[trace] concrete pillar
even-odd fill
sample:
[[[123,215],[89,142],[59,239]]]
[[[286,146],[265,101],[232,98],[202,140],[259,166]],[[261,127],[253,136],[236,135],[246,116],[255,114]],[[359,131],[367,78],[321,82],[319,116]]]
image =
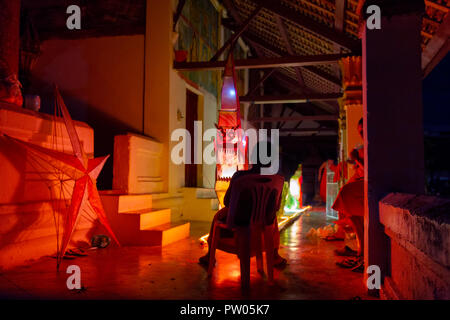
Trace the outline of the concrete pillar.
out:
[[[169,148],[170,137],[169,122],[170,98],[170,75],[173,62],[172,31],[172,1],[151,0],[147,0],[147,6],[145,50],[145,71],[144,104],[144,133],[156,139],[163,144],[161,159],[161,175],[164,181],[163,188],[166,192],[168,189],[170,153]]]
[[[10,73],[18,74],[19,66],[19,57],[20,35],[20,0],[0,0],[0,62],[6,63]],[[9,75],[4,75],[0,74],[0,78],[2,78]]]
[[[0,0],[0,102],[5,102],[11,105],[22,106],[23,100],[18,80],[19,62],[20,34],[20,0],[15,1],[7,0]]]
[[[362,41],[363,51],[363,86],[365,165],[365,190],[366,194],[365,205],[365,266],[377,265],[381,268],[382,276],[389,275],[389,243],[379,219],[379,202],[382,197],[391,192],[401,192],[419,194],[424,192],[424,163],[422,109],[421,31],[421,14],[424,10],[424,0],[403,0],[399,1],[372,0],[366,1],[363,14],[368,6],[375,4],[381,8],[381,29],[370,30],[364,24]]]

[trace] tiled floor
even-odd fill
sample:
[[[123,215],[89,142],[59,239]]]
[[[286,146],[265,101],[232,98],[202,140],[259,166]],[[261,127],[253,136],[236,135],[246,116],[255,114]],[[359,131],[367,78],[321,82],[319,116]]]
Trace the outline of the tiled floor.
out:
[[[55,271],[55,260],[51,258],[44,258],[31,265],[19,268],[0,274],[0,298],[61,299],[240,299],[244,298],[261,299],[351,299],[357,296],[368,299],[363,281],[363,275],[339,268],[334,264],[337,260],[333,253],[334,249],[343,246],[343,242],[329,242],[307,239],[306,235],[311,227],[317,228],[331,222],[326,220],[324,211],[317,209],[304,215],[281,233],[281,255],[288,259],[288,265],[284,270],[275,272],[276,285],[271,286],[257,273],[254,258],[252,262],[251,291],[249,295],[243,295],[240,289],[239,262],[236,256],[221,252],[217,254],[218,263],[213,277],[208,279],[206,270],[196,262],[207,250],[199,244],[198,237],[208,231],[209,223],[191,223],[191,238],[161,248],[135,247],[108,248],[89,252],[89,257],[81,257],[74,260],[64,260],[59,273]],[[83,286],[87,289],[80,292],[69,291],[66,286],[67,275],[65,271],[69,264],[80,265]]]

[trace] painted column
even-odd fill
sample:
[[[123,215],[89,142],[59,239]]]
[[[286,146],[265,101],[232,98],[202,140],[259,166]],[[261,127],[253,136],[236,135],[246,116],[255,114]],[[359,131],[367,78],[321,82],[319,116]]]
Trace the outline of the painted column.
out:
[[[362,93],[362,58],[358,56],[343,58],[340,63],[343,77],[343,84],[344,94],[342,103],[345,114],[345,122],[346,148],[344,156],[346,161],[349,157],[349,153],[358,145],[362,145],[363,141],[357,131],[357,125],[359,121],[363,116]],[[348,165],[347,173],[349,179],[354,173],[353,165]]]
[[[4,61],[8,66],[11,73],[18,74],[19,64],[20,27],[20,1],[18,0],[13,1],[9,0],[0,0],[0,59]]]
[[[377,265],[381,268],[382,276],[389,275],[389,243],[379,219],[379,202],[382,197],[391,192],[401,192],[419,194],[424,192],[424,157],[422,113],[421,29],[421,15],[424,10],[424,0],[405,0],[393,1],[371,0],[366,2],[363,13],[367,12],[367,7],[374,4],[381,8],[381,29],[369,30],[365,23],[362,37],[363,55],[363,89],[365,164],[365,190],[366,194],[365,205],[365,266]]]
[[[169,130],[170,90],[170,75],[173,62],[172,31],[172,9],[171,5],[172,1],[147,0],[147,6],[145,50],[145,72],[143,130],[145,134],[154,138],[163,144],[163,148],[161,156],[161,175],[164,181],[163,188],[166,192],[168,189],[169,171],[170,151],[169,153],[170,134]]]
[[[0,0],[0,101],[3,101],[18,105],[22,103],[22,98],[15,79],[18,79],[19,63],[20,31],[20,0],[10,1],[12,0]]]

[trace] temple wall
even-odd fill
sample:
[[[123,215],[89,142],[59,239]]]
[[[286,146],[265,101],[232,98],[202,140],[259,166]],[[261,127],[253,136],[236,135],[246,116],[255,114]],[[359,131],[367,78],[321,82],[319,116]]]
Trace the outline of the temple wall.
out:
[[[43,43],[42,52],[33,71],[33,91],[42,96],[43,104],[40,110],[51,113],[51,84],[56,83],[60,89],[73,118],[85,121],[95,129],[96,155],[113,154],[114,136],[128,132],[142,133],[144,60],[144,36],[121,36],[119,37],[107,37],[73,40],[50,40]],[[185,116],[187,83],[176,71],[170,70],[170,100],[168,109],[158,107],[162,111],[169,112],[169,124],[166,128],[169,134],[176,129],[185,127],[185,118],[178,120],[177,115],[178,110]],[[202,97],[202,116],[204,129],[212,128],[217,120],[217,99],[203,88],[198,88],[196,93]],[[184,167],[175,165],[169,160],[168,192],[174,192],[184,185]],[[102,174],[99,178],[100,189],[112,189],[112,161],[108,161]],[[214,187],[215,166],[203,164],[203,187]],[[176,143],[170,142],[170,149]]]
[[[42,55],[38,58],[32,74],[32,91],[41,96],[42,100],[41,111],[53,113],[52,99],[52,83],[57,84],[71,114],[74,119],[87,122],[95,131],[96,155],[112,154],[114,145],[114,136],[128,132],[138,133],[142,132],[144,60],[144,36],[131,36],[107,37],[73,40],[53,40],[45,41],[42,45]],[[103,174],[99,178],[99,188],[109,190],[112,186],[112,160],[106,163]]]
[[[171,100],[169,112],[170,112],[169,120],[170,132],[179,128],[185,128],[186,126],[185,116],[186,112],[186,85],[184,80],[178,76],[177,72],[173,71],[171,73],[171,85],[170,89],[171,95]],[[169,166],[169,192],[175,192],[184,185],[185,179],[185,170],[184,166],[177,165],[170,161]],[[170,141],[170,151],[178,143]],[[177,112],[179,109],[180,115],[184,115],[183,119],[178,119]]]
[[[395,193],[391,193],[380,201],[380,220],[385,228],[385,232],[390,239],[390,250],[389,254],[390,264],[382,291],[387,299],[450,299],[450,221],[449,217],[450,207],[450,200],[434,197]]]

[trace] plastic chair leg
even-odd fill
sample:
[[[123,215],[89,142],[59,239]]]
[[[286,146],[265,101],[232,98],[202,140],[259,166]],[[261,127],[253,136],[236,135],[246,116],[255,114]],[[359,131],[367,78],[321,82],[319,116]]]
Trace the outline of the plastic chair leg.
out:
[[[264,238],[266,255],[266,259],[268,278],[268,280],[271,284],[273,281],[273,276],[274,254],[273,232],[272,227],[271,227],[266,227],[264,230]]]
[[[262,232],[258,232],[256,241],[255,246],[256,253],[257,271],[262,275],[264,274],[263,259],[262,240],[263,233]]]
[[[241,285],[245,289],[250,287],[250,233],[248,229],[242,228],[237,229],[238,249],[238,253],[240,261]]]
[[[218,238],[217,235],[218,234],[217,230],[217,226],[214,226],[212,235],[209,236],[212,236],[211,247],[212,248],[209,248],[210,255],[209,258],[208,275],[209,277],[212,276],[213,270],[215,266],[216,261],[215,256]]]

